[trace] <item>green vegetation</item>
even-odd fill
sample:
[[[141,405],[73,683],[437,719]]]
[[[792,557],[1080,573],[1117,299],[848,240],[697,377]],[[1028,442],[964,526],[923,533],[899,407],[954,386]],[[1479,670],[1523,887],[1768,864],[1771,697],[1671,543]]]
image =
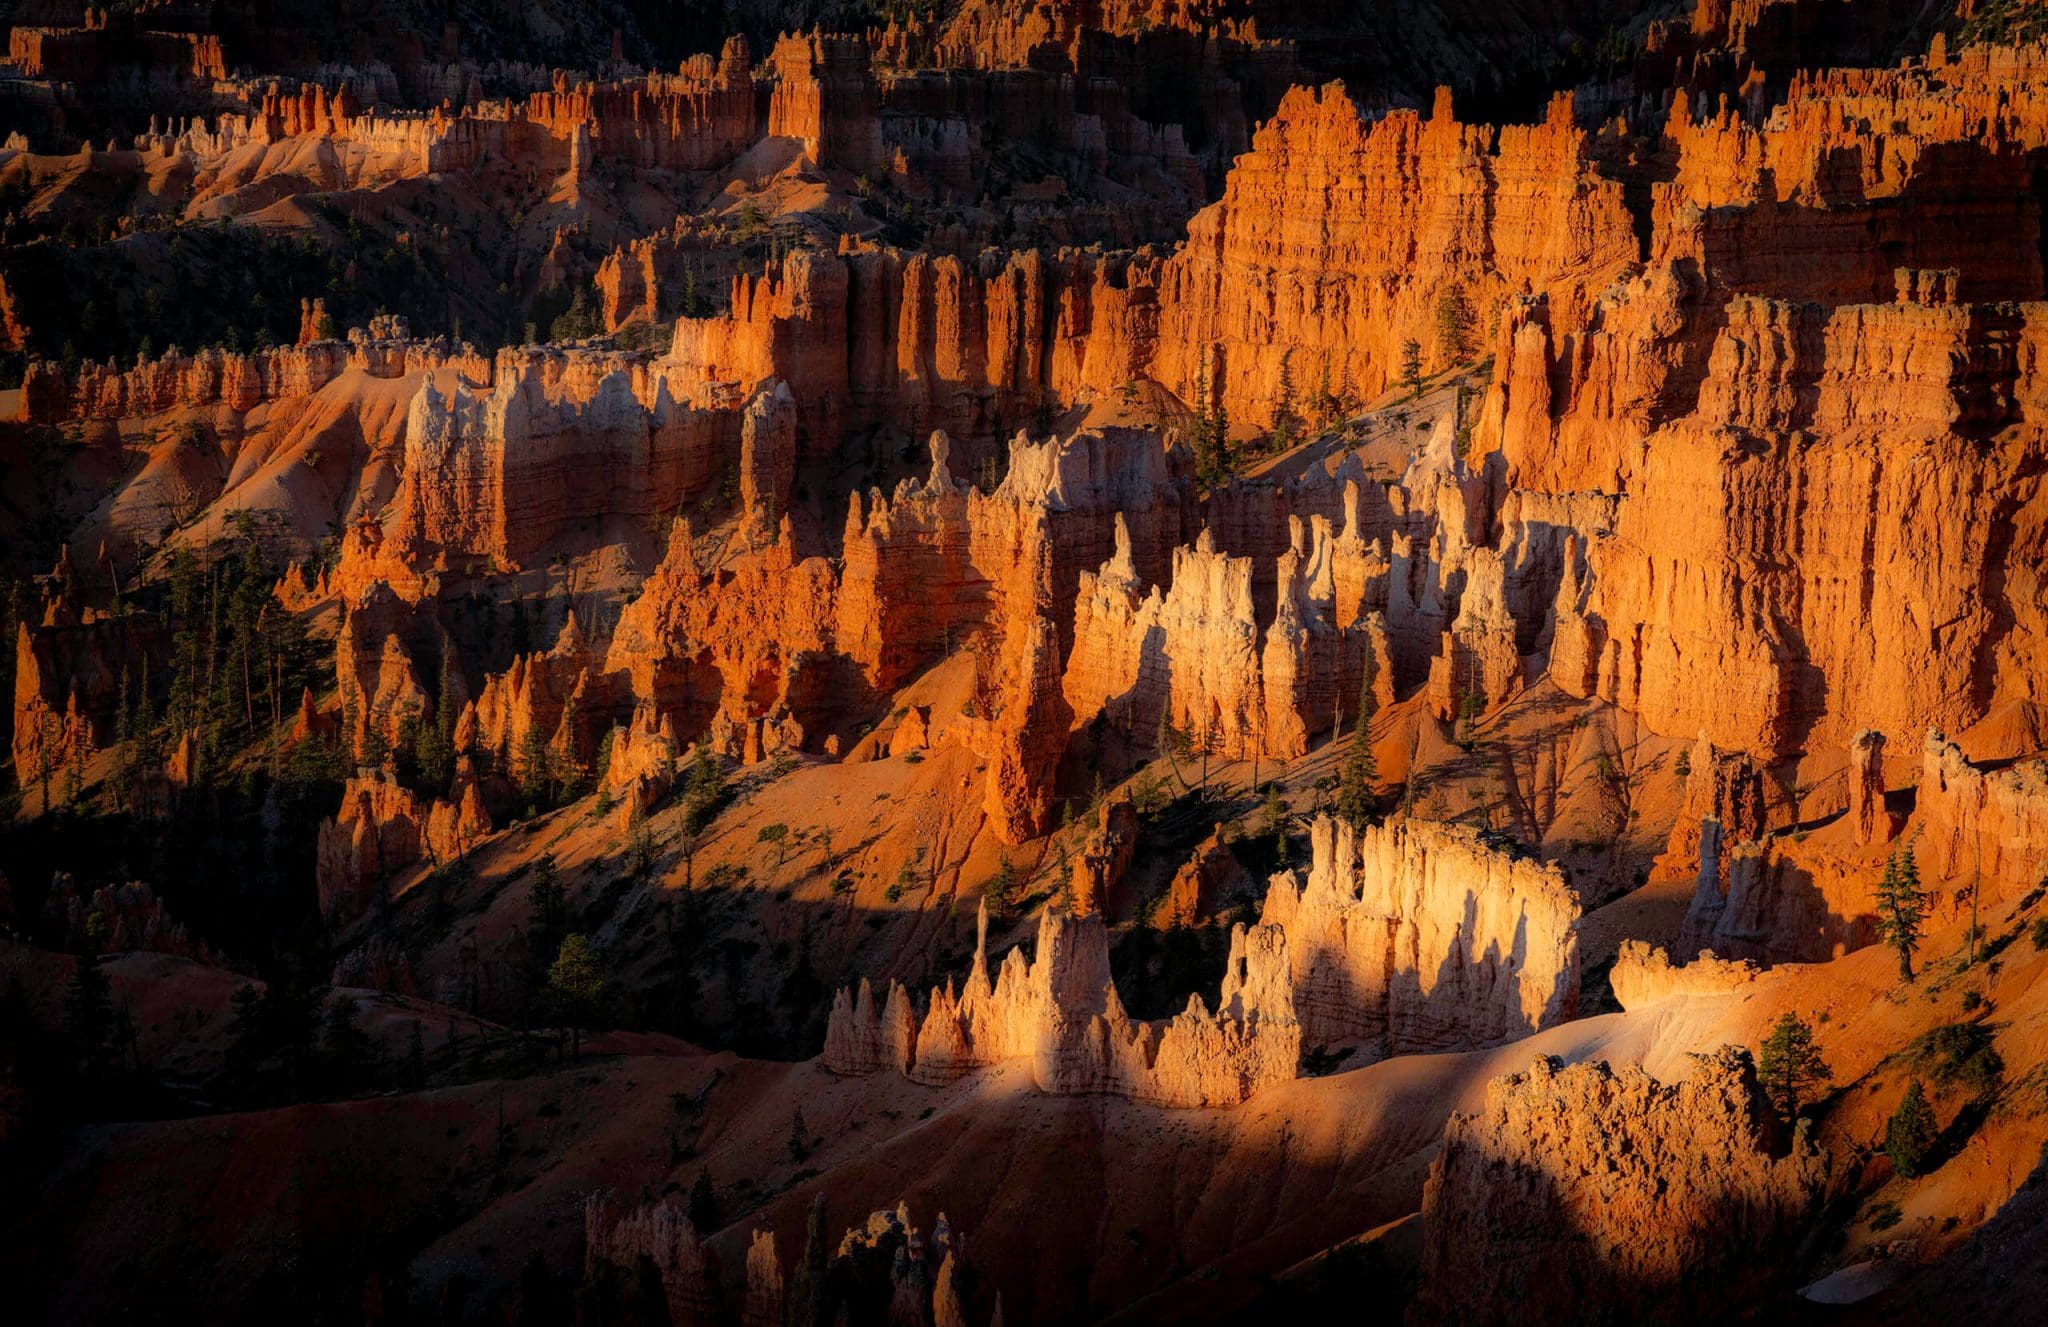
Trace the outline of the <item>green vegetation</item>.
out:
[[[549,973],[549,985],[558,1002],[562,1016],[572,1034],[572,1056],[580,1056],[581,1029],[593,1018],[606,985],[606,977],[600,956],[586,935],[572,933],[564,937]]]
[[[1902,851],[1893,853],[1888,858],[1876,892],[1875,904],[1881,937],[1898,955],[1900,980],[1909,984],[1914,978],[1912,959],[1918,947],[1929,904],[1929,897],[1921,888],[1913,849],[1909,845]]]
[[[1935,1114],[1927,1101],[1921,1083],[1916,1079],[1911,1082],[1899,1106],[1887,1123],[1884,1150],[1900,1176],[1910,1178],[1917,1176],[1938,1132]]]
[[[1439,357],[1454,365],[1466,362],[1473,350],[1476,316],[1469,298],[1461,286],[1452,285],[1444,288],[1439,294],[1435,306],[1435,331]]]
[[[1996,1094],[2003,1080],[2004,1063],[1993,1043],[1993,1030],[1983,1022],[1967,1021],[1938,1026],[1916,1038],[1909,1049],[1909,1058],[1927,1071],[1939,1086],[1966,1091],[1974,1098],[1987,1098]]]
[[[1762,1044],[1758,1059],[1758,1072],[1764,1091],[1775,1109],[1788,1122],[1796,1118],[1815,1092],[1831,1080],[1831,1071],[1816,1044],[1812,1027],[1793,1013],[1787,1012],[1778,1020]]]

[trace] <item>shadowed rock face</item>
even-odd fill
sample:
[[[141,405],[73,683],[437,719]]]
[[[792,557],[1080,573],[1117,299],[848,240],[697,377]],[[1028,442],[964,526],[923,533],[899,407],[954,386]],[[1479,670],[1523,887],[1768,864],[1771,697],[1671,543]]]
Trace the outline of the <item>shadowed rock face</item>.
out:
[[[1746,1051],[1728,1048],[1700,1056],[1684,1081],[1664,1085],[1634,1066],[1616,1070],[1599,1062],[1562,1067],[1548,1058],[1489,1084],[1481,1112],[1452,1117],[1423,1192],[1423,1291],[1408,1316],[1416,1324],[1487,1320],[1506,1313],[1539,1323],[1709,1322],[1783,1284],[1791,1273],[1788,1249],[1818,1210],[1829,1176],[1829,1163],[1801,1130],[1785,1156]]]

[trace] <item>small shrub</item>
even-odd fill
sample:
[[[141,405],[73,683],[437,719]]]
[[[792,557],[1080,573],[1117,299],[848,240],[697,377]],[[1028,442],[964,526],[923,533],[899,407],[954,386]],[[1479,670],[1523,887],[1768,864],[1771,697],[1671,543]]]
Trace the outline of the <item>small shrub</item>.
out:
[[[2035,921],[2031,929],[2030,938],[2033,947],[2036,952],[2048,951],[2048,916]]]
[[[1938,1132],[1936,1116],[1927,1102],[1920,1081],[1914,1080],[1910,1084],[1899,1106],[1887,1123],[1884,1149],[1899,1176],[1910,1179],[1918,1175]]]
[[[1917,1038],[1910,1049],[1914,1060],[1926,1068],[1940,1086],[1963,1089],[1976,1097],[1989,1096],[1998,1090],[2004,1069],[2002,1058],[1993,1045],[1991,1029],[1979,1022],[1958,1022],[1937,1027]]]
[[[1866,1222],[1869,1229],[1874,1232],[1880,1232],[1896,1226],[1902,1218],[1902,1212],[1897,1203],[1888,1201],[1876,1204],[1870,1209]]]

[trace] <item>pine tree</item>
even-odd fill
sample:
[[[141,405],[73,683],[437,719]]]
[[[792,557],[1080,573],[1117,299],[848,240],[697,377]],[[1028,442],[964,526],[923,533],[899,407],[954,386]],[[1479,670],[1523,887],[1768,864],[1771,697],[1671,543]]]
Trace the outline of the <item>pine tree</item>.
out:
[[[406,1068],[407,1088],[416,1091],[424,1089],[428,1079],[428,1075],[422,1025],[420,1019],[413,1019],[410,1024]]]
[[[657,856],[657,846],[643,807],[636,797],[630,809],[627,843],[628,870],[636,877],[645,877],[652,872]],[[686,864],[694,855],[695,833],[686,824],[684,839]]]
[[[787,1143],[788,1153],[792,1162],[802,1162],[809,1155],[813,1142],[807,1130],[800,1106],[794,1111]]]
[[[1762,1043],[1758,1060],[1759,1076],[1767,1096],[1783,1118],[1789,1122],[1797,1116],[1813,1090],[1826,1084],[1832,1073],[1815,1043],[1812,1026],[1788,1011],[1778,1021]]]
[[[1016,869],[1006,850],[1000,849],[996,872],[984,889],[984,894],[990,905],[991,912],[999,916],[1007,914],[1014,902],[1017,883]]]
[[[1881,937],[1898,954],[1901,980],[1910,984],[1914,979],[1912,961],[1919,944],[1929,905],[1928,895],[1921,890],[1913,848],[1909,845],[1901,852],[1895,852],[1888,859],[1876,892],[1875,903]]]
[[[340,996],[328,1005],[323,1022],[322,1045],[329,1081],[335,1093],[345,1094],[357,1088],[373,1053],[373,1047],[357,1021],[358,1003],[352,997]]]
[[[699,741],[694,748],[684,798],[686,827],[694,834],[701,831],[713,819],[724,800],[726,789],[722,763],[708,743]]]
[[[1362,683],[1352,745],[1340,773],[1336,810],[1338,817],[1351,825],[1355,830],[1363,828],[1372,821],[1377,811],[1376,783],[1377,771],[1369,727],[1376,711],[1374,688],[1376,662],[1369,645],[1365,653]]]
[[[1265,833],[1274,843],[1277,863],[1283,867],[1288,864],[1289,850],[1289,838],[1288,833],[1289,819],[1285,802],[1281,794],[1280,786],[1277,780],[1267,784],[1264,803]]]
[[[1411,396],[1419,394],[1421,378],[1421,348],[1419,342],[1411,337],[1403,342],[1401,349],[1400,370],[1403,383],[1406,385]]]
[[[1938,1133],[1937,1119],[1926,1099],[1921,1083],[1916,1079],[1911,1082],[1899,1106],[1887,1123],[1884,1149],[1899,1176],[1910,1179],[1921,1173],[1921,1166]]]
[[[549,985],[561,1002],[572,1033],[572,1054],[580,1057],[580,1032],[601,997],[606,983],[601,959],[585,935],[573,933],[564,938],[549,972]]]
[[[550,800],[550,762],[545,739],[538,726],[530,726],[522,741],[518,766],[518,782],[521,795],[532,809],[544,809]]]
[[[1471,341],[1475,317],[1471,304],[1462,287],[1453,285],[1445,288],[1438,296],[1435,312],[1436,332],[1440,357],[1453,364],[1462,363],[1471,351]]]
[[[707,1237],[721,1226],[715,1189],[710,1171],[706,1168],[698,1173],[690,1192],[688,1202],[688,1212],[691,1223],[700,1237]]]
[[[83,1070],[89,1075],[97,1073],[103,1066],[112,1025],[110,986],[97,955],[85,955],[78,958],[66,1001],[66,1027],[74,1051]]]
[[[536,859],[533,869],[533,882],[529,890],[529,900],[532,916],[531,926],[533,936],[544,952],[551,952],[557,949],[567,921],[566,897],[554,856],[550,852]]]
[[[826,1235],[826,1197],[821,1191],[814,1197],[807,1220],[806,1237],[802,1253],[793,1269],[786,1302],[785,1323],[790,1327],[830,1327],[830,1252]]]
[[[1294,444],[1297,424],[1294,396],[1295,389],[1292,372],[1292,351],[1282,354],[1275,406],[1272,444],[1275,451],[1285,451]]]

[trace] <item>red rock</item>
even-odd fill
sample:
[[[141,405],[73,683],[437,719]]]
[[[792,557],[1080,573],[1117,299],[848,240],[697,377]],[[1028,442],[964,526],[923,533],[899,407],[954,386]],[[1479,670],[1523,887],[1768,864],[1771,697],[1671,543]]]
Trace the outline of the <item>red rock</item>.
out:
[[[1411,1311],[1417,1321],[1485,1320],[1506,1314],[1534,1323],[1577,1323],[1590,1303],[1632,1319],[1703,1323],[1767,1295],[1786,1272],[1779,1252],[1818,1216],[1830,1174],[1827,1156],[1800,1134],[1788,1156],[1776,1157],[1776,1132],[1747,1051],[1732,1047],[1701,1057],[1683,1082],[1660,1083],[1633,1065],[1616,1070],[1596,1061],[1564,1067],[1542,1057],[1527,1072],[1494,1079],[1479,1114],[1453,1114],[1424,1189],[1421,1288]]]

